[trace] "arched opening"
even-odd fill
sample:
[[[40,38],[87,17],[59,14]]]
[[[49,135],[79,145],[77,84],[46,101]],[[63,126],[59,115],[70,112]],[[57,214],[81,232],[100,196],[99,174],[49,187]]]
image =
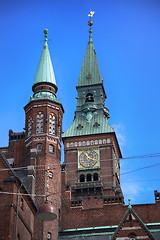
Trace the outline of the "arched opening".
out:
[[[86,101],[84,102],[94,102],[93,94],[92,93],[88,93],[86,96]]]
[[[47,236],[47,240],[50,240],[52,236],[51,232],[48,232]]]
[[[136,240],[136,235],[134,233],[130,233],[129,236],[129,240]]]
[[[92,181],[92,175],[91,174],[87,174],[87,182]]]
[[[85,176],[86,175],[82,174],[80,176],[80,182],[85,182]]]
[[[94,173],[93,177],[93,181],[98,181],[98,173]]]

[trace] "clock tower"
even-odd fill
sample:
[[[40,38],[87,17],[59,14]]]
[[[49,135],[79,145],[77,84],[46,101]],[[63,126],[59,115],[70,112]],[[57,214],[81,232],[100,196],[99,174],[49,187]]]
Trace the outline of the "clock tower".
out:
[[[123,196],[120,184],[120,167],[119,158],[122,158],[121,153],[114,129],[109,125],[108,120],[110,117],[109,111],[105,104],[106,95],[99,67],[97,60],[92,38],[92,28],[93,23],[91,20],[87,23],[90,27],[89,34],[89,41],[81,69],[77,86],[77,104],[73,123],[64,134],[63,137],[65,159],[64,164],[64,181],[66,185],[66,192],[70,190],[70,206],[73,207],[79,206],[83,209],[93,209],[98,207],[103,208],[104,205],[111,204],[123,204]]]

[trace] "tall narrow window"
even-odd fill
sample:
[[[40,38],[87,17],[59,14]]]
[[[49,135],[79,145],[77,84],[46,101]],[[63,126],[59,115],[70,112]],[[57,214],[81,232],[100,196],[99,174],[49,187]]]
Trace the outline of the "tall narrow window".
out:
[[[87,182],[90,181],[92,181],[92,175],[91,174],[87,174]]]
[[[37,145],[37,149],[38,151],[42,151],[42,143],[38,143]]]
[[[52,236],[50,231],[49,233],[48,231],[47,238],[49,240],[50,240]]]
[[[28,137],[32,136],[31,135],[32,129],[32,117],[30,116],[28,120]]]
[[[49,144],[49,151],[50,153],[54,153],[54,146],[51,144]]]
[[[94,181],[98,181],[98,173],[94,173],[93,175],[93,179]]]
[[[55,116],[52,114],[50,114],[49,117],[49,134],[55,135]]]
[[[93,94],[92,93],[88,93],[86,96],[86,101],[84,102],[94,102]]]
[[[85,182],[85,176],[86,175],[82,174],[80,176],[80,182]]]
[[[22,197],[21,198],[21,209],[24,210],[24,201]]]
[[[36,124],[36,133],[38,134],[39,133],[43,133],[43,113],[39,112],[37,115]]]

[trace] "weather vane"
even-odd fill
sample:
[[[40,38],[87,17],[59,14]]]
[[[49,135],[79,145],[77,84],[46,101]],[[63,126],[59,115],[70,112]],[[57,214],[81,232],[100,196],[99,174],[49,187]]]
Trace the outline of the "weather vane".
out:
[[[91,16],[92,18],[95,13],[95,11],[89,11],[91,12],[87,15],[90,17],[90,21],[91,20]]]
[[[89,27],[90,25],[90,31],[91,29],[92,24],[93,26],[93,21],[91,21],[91,19],[95,13],[95,11],[89,11],[91,12],[87,15],[91,18],[90,19],[88,22]]]

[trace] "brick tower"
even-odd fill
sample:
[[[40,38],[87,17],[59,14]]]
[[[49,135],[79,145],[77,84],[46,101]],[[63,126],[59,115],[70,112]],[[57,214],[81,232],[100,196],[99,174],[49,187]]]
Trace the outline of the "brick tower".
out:
[[[56,98],[57,87],[56,84],[55,77],[51,60],[47,40],[48,30],[44,29],[45,37],[45,42],[38,67],[34,82],[32,89],[34,93],[29,102],[24,108],[25,110],[25,121],[26,137],[25,141],[26,147],[26,154],[25,165],[30,166],[34,166],[35,171],[34,175],[35,179],[32,180],[32,184],[30,190],[37,195],[42,195],[46,195],[47,178],[46,171],[49,163],[49,195],[50,193],[49,199],[57,209],[57,219],[52,222],[43,223],[36,219],[35,222],[35,229],[38,229],[35,235],[34,239],[57,239],[59,218],[61,203],[61,196],[60,198],[61,186],[60,182],[61,178],[61,168],[60,164],[61,156],[61,140],[63,109],[62,105]],[[38,196],[34,199],[37,205],[41,205],[45,201],[45,197]]]
[[[110,117],[108,108],[105,105],[106,94],[103,85],[103,80],[100,72],[92,39],[92,32],[91,27],[94,22],[90,21],[88,23],[90,27],[89,34],[89,40],[85,56],[82,65],[77,87],[77,105],[73,123],[65,133],[62,138],[64,143],[65,161],[63,173],[62,184],[64,187],[64,199],[62,212],[64,213],[63,218],[63,224],[62,229],[66,227],[70,228],[74,228],[74,223],[72,227],[67,226],[67,219],[65,222],[65,212],[70,206],[70,213],[72,208],[91,209],[102,208],[106,205],[111,204],[123,204],[123,196],[120,184],[120,169],[119,158],[122,158],[121,153],[114,129],[108,124],[108,118]],[[92,225],[87,220],[87,214],[85,215],[86,221],[81,221],[81,225],[78,227],[86,227]],[[66,198],[70,198],[67,203]],[[68,194],[70,191],[70,197]]]

